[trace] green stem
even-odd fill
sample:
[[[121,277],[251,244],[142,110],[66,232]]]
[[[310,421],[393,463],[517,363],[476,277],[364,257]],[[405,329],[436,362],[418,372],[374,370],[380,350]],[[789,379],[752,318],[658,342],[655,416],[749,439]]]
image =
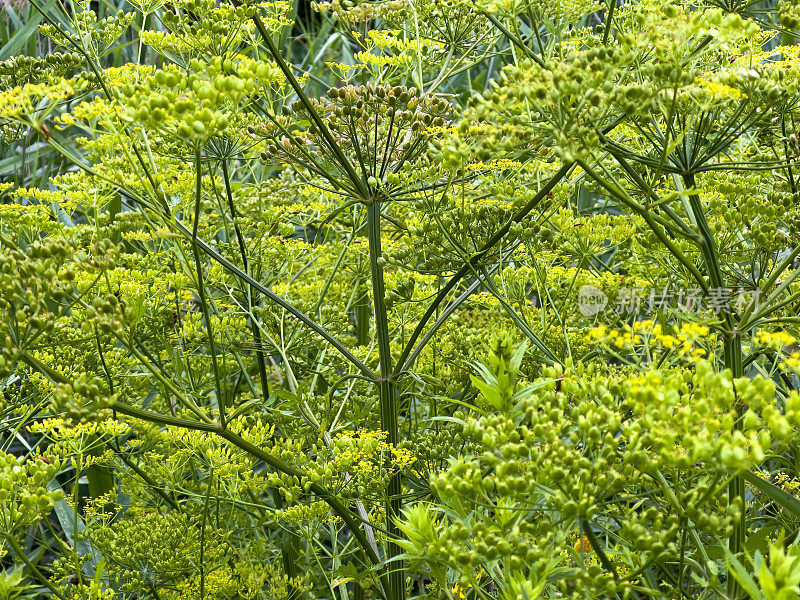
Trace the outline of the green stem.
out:
[[[385,299],[384,271],[381,262],[381,202],[375,199],[367,207],[367,225],[375,322],[380,369],[379,390],[381,427],[387,434],[387,441],[392,447],[396,447],[399,441],[396,398],[397,389],[392,373],[391,343]],[[402,549],[390,538],[400,536],[396,522],[401,510],[401,481],[398,473],[393,473],[389,481],[386,502],[386,529],[390,536],[387,546],[387,562],[402,553]],[[392,600],[402,600],[405,596],[405,579],[402,562],[390,570],[389,575],[390,588],[386,591]]]
[[[219,253],[217,250],[200,238],[197,238],[196,243],[207,255],[220,264],[224,268],[255,289],[270,300],[280,306],[325,340],[370,379],[374,381],[377,377],[373,371],[357,358],[339,341],[315,321],[284,299],[271,291]],[[189,228],[175,217],[173,221],[181,232],[188,237],[192,237]]]
[[[358,175],[329,130],[315,110],[287,63],[283,58],[271,38],[262,21],[258,15],[253,15],[253,21],[270,54],[289,82],[309,116],[320,133],[339,164],[362,198],[367,198],[368,190],[363,181]],[[234,4],[241,4],[234,0]]]
[[[519,48],[526,56],[535,62],[541,67],[545,67],[544,60],[529,49],[522,39],[512,33],[493,15],[487,12],[484,14],[489,21],[515,46]],[[536,24],[532,24],[532,29],[536,28]]]
[[[207,523],[208,508],[214,476],[212,469],[208,476],[208,483],[204,500],[202,516],[201,517],[200,544],[200,555],[199,559],[200,575],[200,591],[199,589],[200,600],[205,600],[205,577],[206,573],[204,557],[205,553],[205,534]]]
[[[269,384],[267,376],[264,352],[260,325],[253,314],[253,307],[259,304],[258,291],[249,285],[247,297],[247,305],[251,329],[253,336],[257,366],[261,383],[262,395],[265,402],[269,399]],[[234,203],[227,163],[227,159],[222,159],[221,165],[228,206],[242,261],[242,265],[245,273],[250,274],[249,262],[247,256],[245,241],[237,221],[237,215]],[[281,544],[281,551],[285,573],[290,580],[296,579],[296,567],[295,563],[297,555],[294,541],[294,537],[291,533],[287,533],[287,537]],[[288,600],[298,600],[300,591],[290,582],[288,586]],[[273,495],[277,507],[282,503],[282,499],[276,489],[273,488]]]
[[[371,380],[376,378],[375,374],[361,361],[354,356],[343,344],[315,321],[284,299],[270,291],[200,238],[195,241],[205,254],[217,262],[225,269],[294,316],[310,329],[324,339]],[[82,170],[124,192],[143,206],[148,206],[148,202],[134,190],[128,188],[95,171],[92,167],[73,155],[53,140],[52,136],[46,141],[49,145]],[[170,217],[169,211],[165,211],[164,217],[171,220],[184,236],[191,239],[192,231],[176,217]]]
[[[175,499],[169,496],[165,491],[160,488],[158,483],[154,480],[129,458],[121,449],[117,448],[117,454],[122,461],[140,478],[147,484],[149,488],[170,506],[172,510],[180,510],[180,506]]]
[[[205,423],[161,415],[144,409],[114,402],[111,407],[120,413],[154,423],[192,430],[213,432],[248,454],[261,461],[274,470],[294,477],[301,481],[308,479],[303,472],[250,442],[228,429],[223,429],[219,423]],[[317,483],[311,482],[309,490],[324,500],[338,517],[346,524],[369,562],[375,566],[381,565],[381,561],[372,548],[359,522],[333,492]],[[381,577],[384,589],[389,590],[385,569]]]
[[[370,334],[370,306],[368,294],[362,283],[359,283],[356,290],[357,298],[354,304],[355,311],[356,331],[357,344],[360,346],[365,346],[369,344]]]
[[[33,564],[28,558],[24,550],[17,542],[12,535],[7,535],[5,538],[9,545],[42,584],[50,590],[53,595],[61,600],[68,600],[66,596],[43,575],[36,565]]]
[[[265,358],[263,350],[261,332],[253,314],[253,307],[258,305],[259,301],[258,292],[250,285],[247,297],[250,324],[254,342],[257,365],[262,388],[262,395],[266,402],[269,396],[269,384],[266,371]],[[250,274],[249,264],[244,239],[237,221],[237,216],[234,204],[227,164],[227,160],[222,160],[221,165],[227,200],[236,237],[245,273]]]
[[[747,537],[745,513],[746,500],[745,489],[745,481],[743,475],[734,475],[728,485],[728,504],[737,504],[741,510],[739,521],[735,525],[728,541],[728,547],[731,553],[737,555],[743,551]],[[736,333],[731,336],[726,336],[724,347],[724,359],[726,368],[731,369],[734,378],[743,376],[741,337]],[[740,597],[740,588],[734,577],[730,577],[728,581],[728,596],[733,599]],[[740,418],[744,414],[743,406],[737,404],[737,411]],[[737,427],[741,421],[737,420]]]
[[[369,562],[376,566],[381,564],[380,559],[373,550],[358,520],[354,518],[348,509],[340,500],[335,493],[312,481],[308,490],[320,496],[330,507],[333,511],[348,527],[351,533],[358,543]],[[236,434],[229,429],[223,430],[217,428],[217,434],[235,446],[262,461],[275,470],[295,477],[301,481],[307,479],[300,470],[286,463]],[[381,577],[387,597],[390,587],[387,581],[386,571],[385,567]]]
[[[547,195],[567,174],[574,165],[570,164],[561,167],[544,185],[537,194],[494,234],[481,249],[448,280],[428,307],[407,342],[397,363],[399,370],[394,376],[398,375],[400,371],[410,367],[407,361],[413,350],[416,356],[420,353],[413,348],[428,322],[436,313],[439,307],[459,281],[474,270],[474,269],[493,247],[505,238],[513,224],[521,222]]]
[[[619,576],[613,564],[609,559],[593,530],[589,521],[584,518],[580,518],[582,532],[588,539],[593,550],[597,556],[604,568],[614,577],[615,581],[619,581]]]
[[[587,173],[592,178],[612,195],[622,201],[633,211],[641,216],[659,240],[668,250],[692,275],[705,293],[708,289],[708,285],[703,276],[689,259],[683,253],[675,242],[669,237],[667,228],[662,229],[655,220],[652,211],[633,201],[620,184],[613,185],[607,182],[586,163],[580,163]],[[628,173],[634,173],[627,161],[619,155],[614,157]]]
[[[202,311],[205,322],[214,379],[215,389],[219,409],[220,421],[223,427],[226,427],[225,400],[223,396],[218,363],[216,349],[205,290],[203,272],[199,249],[197,242],[201,208],[202,190],[202,174],[201,149],[198,144],[195,151],[196,182],[195,199],[195,210],[192,234],[192,248],[197,275],[197,287]]]
[[[701,237],[700,246],[700,250],[707,268],[709,279],[710,287],[719,288],[723,287],[723,278],[717,258],[716,245],[704,214],[699,196],[696,192],[689,194],[690,206]],[[686,188],[696,190],[696,181],[693,173],[688,173],[683,176],[684,184]]]
[[[20,360],[35,370],[44,375],[53,382],[64,384],[71,384],[72,380],[44,363],[43,363],[26,353],[23,353]]]
[[[221,430],[221,424],[214,422],[209,422],[195,421],[161,414],[137,407],[118,402],[113,400],[108,407],[122,414],[150,422],[168,426],[182,427],[188,429],[200,431],[215,432]]]
[[[616,0],[610,0],[608,11],[606,16],[606,20],[604,33],[603,38],[603,44],[607,44],[610,33],[614,14],[616,5]]]

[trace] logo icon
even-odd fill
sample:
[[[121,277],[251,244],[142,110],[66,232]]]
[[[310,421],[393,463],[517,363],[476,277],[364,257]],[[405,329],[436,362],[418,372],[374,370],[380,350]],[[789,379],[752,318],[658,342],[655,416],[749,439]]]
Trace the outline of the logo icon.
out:
[[[591,285],[583,285],[578,292],[578,307],[581,314],[586,317],[594,316],[604,310],[608,302],[608,297],[603,291]]]

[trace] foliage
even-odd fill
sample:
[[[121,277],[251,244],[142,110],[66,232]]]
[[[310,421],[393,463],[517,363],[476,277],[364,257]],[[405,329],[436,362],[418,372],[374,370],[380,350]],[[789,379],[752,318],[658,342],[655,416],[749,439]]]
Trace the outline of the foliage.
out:
[[[315,3],[130,0],[125,2],[19,0],[3,3],[0,24],[0,434],[0,598],[117,599],[366,599],[704,598],[787,600],[800,596],[800,345],[800,196],[797,179],[800,10],[791,1],[736,2],[465,0],[337,0]]]

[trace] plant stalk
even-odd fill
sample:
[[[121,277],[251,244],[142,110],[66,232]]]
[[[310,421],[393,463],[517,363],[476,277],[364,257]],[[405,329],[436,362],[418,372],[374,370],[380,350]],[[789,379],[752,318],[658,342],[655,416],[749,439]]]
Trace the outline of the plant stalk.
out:
[[[226,427],[225,399],[223,395],[212,325],[208,308],[208,302],[205,292],[204,278],[201,259],[197,242],[199,227],[202,193],[202,167],[200,146],[197,146],[195,153],[196,181],[194,221],[192,231],[192,248],[197,274],[197,288],[202,311],[205,323],[211,361],[220,420],[222,426]]]
[[[384,269],[381,263],[381,202],[375,198],[367,207],[367,224],[376,336],[379,355],[380,376],[378,380],[381,426],[387,435],[387,441],[392,447],[396,447],[399,441],[396,395],[397,387],[392,375],[391,343],[385,299]],[[401,484],[399,474],[393,473],[388,484],[386,502],[386,529],[390,536],[387,546],[387,562],[400,554],[402,550],[391,538],[401,536],[396,522],[401,510]],[[390,589],[386,591],[392,600],[403,600],[405,593],[405,578],[402,563],[389,570]]]
[[[269,387],[261,331],[253,314],[253,307],[259,305],[259,292],[249,285],[249,292],[247,296],[249,319],[255,347],[255,354],[262,390],[262,395],[265,401],[269,398]],[[233,223],[233,227],[236,235],[242,261],[244,272],[250,275],[250,271],[244,239],[236,220],[237,216],[234,203],[226,159],[221,161],[222,170],[228,205]]]

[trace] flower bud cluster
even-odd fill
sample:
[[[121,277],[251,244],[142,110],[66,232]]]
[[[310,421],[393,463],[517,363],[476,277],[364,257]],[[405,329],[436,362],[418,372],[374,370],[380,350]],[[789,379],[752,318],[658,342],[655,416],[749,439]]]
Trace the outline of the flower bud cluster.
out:
[[[777,4],[777,11],[780,24],[786,29],[794,31],[800,29],[800,8],[796,3],[789,0],[780,0]]]
[[[332,17],[350,25],[366,22],[378,18],[384,19],[389,23],[404,23],[411,14],[411,0],[390,0],[382,2],[375,2],[364,0],[331,0],[326,2],[312,2],[311,7],[316,11],[325,13],[330,12]]]
[[[10,88],[28,83],[41,83],[64,77],[84,63],[85,59],[77,52],[66,53],[56,52],[41,58],[30,56],[21,55],[0,62],[0,80],[6,88]]]
[[[174,68],[159,70],[138,83],[125,83],[114,89],[122,112],[122,120],[160,131],[178,140],[199,143],[226,132],[232,112],[247,98],[265,91],[278,77],[277,67],[270,63],[242,58],[234,61],[217,57],[207,62],[191,61],[193,70],[189,75]]]
[[[555,25],[562,22],[576,22],[589,13],[602,9],[604,5],[599,5],[595,0],[560,0],[553,2],[546,0],[470,0],[469,4],[475,5],[476,10],[502,14],[507,17],[516,17],[520,15],[532,15],[537,19]]]
[[[800,233],[800,212],[789,191],[775,189],[771,190],[759,189],[757,178],[742,176],[740,177],[729,177],[724,180],[711,179],[709,183],[715,191],[709,198],[709,211],[713,216],[712,225],[721,230],[735,231],[739,234],[747,237],[754,248],[765,251],[779,251],[789,246],[792,239],[796,239]]]
[[[466,183],[454,183],[451,193],[426,196],[412,202],[395,207],[398,214],[405,220],[409,242],[390,249],[386,252],[387,263],[426,275],[451,274],[465,258],[479,252],[486,243],[508,220],[524,192],[510,188],[499,176],[496,182],[488,177],[479,189]],[[487,263],[495,259],[498,251],[494,250],[485,257]],[[431,164],[429,177],[434,177],[438,167]]]
[[[784,542],[784,535],[782,532],[776,541],[769,544],[769,561],[763,560],[757,568],[757,574],[760,587],[765,598],[772,600],[790,598],[800,593],[800,552],[796,545],[789,545]]]
[[[51,84],[41,82],[33,83],[27,83],[7,89],[0,87],[0,130],[5,136],[8,132],[7,127],[12,124],[30,126],[32,115],[37,114],[37,124],[65,100],[72,97],[85,86],[78,78],[70,79],[60,78]]]
[[[183,511],[173,511],[165,514],[155,511],[134,510],[126,518],[110,524],[94,527],[88,532],[90,541],[110,559],[108,568],[125,591],[147,591],[156,586],[170,586],[183,581],[196,571],[196,562],[199,558],[200,550],[198,524],[201,519],[194,520]],[[210,564],[219,559],[219,542],[214,532],[209,528],[205,533],[205,560]]]
[[[453,458],[447,468],[430,477],[430,492],[445,509],[449,521],[444,525],[408,510],[403,527],[410,532],[407,547],[415,556],[446,565],[464,576],[499,556],[515,569],[536,571],[549,545],[563,542],[572,524],[590,522],[602,515],[615,514],[614,544],[659,562],[679,559],[681,538],[688,526],[702,535],[730,534],[743,515],[742,505],[718,503],[714,483],[763,461],[766,453],[782,449],[797,433],[799,394],[789,396],[782,411],[777,405],[774,382],[760,377],[733,379],[729,371],[719,372],[702,360],[693,368],[646,372],[638,376],[599,365],[546,368],[542,378],[516,394],[510,413],[494,412],[467,418],[464,433],[475,445],[471,453]],[[613,577],[595,562],[587,562],[572,584],[594,594],[624,588],[631,583]],[[498,346],[491,362],[496,373],[513,365],[513,354]],[[621,573],[633,570],[619,550],[610,545],[605,550]],[[696,477],[677,488],[670,483],[671,477],[690,472]],[[484,397],[500,393],[499,382],[478,387]],[[498,528],[500,510],[520,533]],[[667,496],[650,488],[658,478],[670,490]],[[743,403],[748,408],[740,422],[737,411]],[[625,502],[628,494],[647,502]],[[555,513],[560,526],[546,520]]]
[[[107,391],[107,387],[103,380],[98,377],[83,373],[70,384],[61,384],[55,387],[53,391],[51,404],[54,412],[64,414],[65,418],[75,424],[99,423],[111,417],[111,412],[108,408],[111,399]]]
[[[450,112],[450,103],[442,97],[419,93],[414,87],[369,84],[365,86],[347,86],[329,89],[327,99],[311,99],[311,107],[322,120],[347,159],[357,170],[371,197],[379,192],[390,194],[398,189],[403,169],[412,167],[422,156],[434,129],[443,127]],[[325,137],[313,122],[309,123],[305,108],[299,100],[283,107],[283,114],[275,117],[274,121],[251,128],[251,135],[268,140],[267,150],[260,156],[264,162],[284,162],[297,163],[324,177],[345,182],[348,176],[345,167],[329,146]],[[309,124],[300,125],[301,120]]]
[[[2,513],[2,531],[4,535],[17,535],[24,529],[50,514],[55,503],[63,498],[63,494],[59,488],[54,491],[48,489],[48,484],[61,470],[61,463],[46,461],[40,457],[30,460],[0,452],[0,513]]]
[[[290,24],[287,15],[287,4],[281,1],[271,2],[245,2],[233,4],[221,4],[206,0],[179,0],[171,4],[172,10],[165,10],[160,14],[167,33],[160,30],[146,30],[142,32],[142,39],[147,45],[166,56],[173,54],[183,54],[190,57],[229,56],[234,55],[240,44],[249,43],[256,32],[253,17],[258,14],[269,29],[276,31]]]
[[[344,432],[333,437],[328,445],[321,440],[309,446],[304,440],[275,439],[271,441],[272,451],[281,460],[294,463],[301,454],[309,456],[309,460],[299,466],[304,476],[299,477],[284,473],[276,472],[270,474],[267,479],[268,484],[278,490],[289,504],[301,499],[316,484],[333,491],[343,498],[364,499],[378,497],[394,473],[408,469],[416,460],[412,452],[404,448],[392,446],[385,441],[385,432],[379,431],[358,430],[354,432]]]
[[[145,124],[153,128],[164,129],[185,140],[205,141],[227,126],[228,116],[218,111],[222,89],[227,91],[228,81],[222,77],[218,82],[210,82],[203,77],[194,74],[188,77],[176,72],[167,73],[160,71],[145,83],[134,86],[128,85],[120,87],[117,92],[119,100],[125,105],[124,119],[132,123]],[[245,85],[240,81],[243,91]]]
[[[52,330],[58,316],[66,309],[65,302],[73,293],[74,267],[68,262],[75,248],[67,239],[47,238],[29,245],[24,251],[7,247],[0,249],[0,311],[4,316],[0,321],[0,377],[9,375],[25,350],[25,339],[29,336]]]
[[[633,54],[612,46],[597,46],[583,52],[565,55],[562,59],[551,59],[540,65],[530,60],[522,61],[519,66],[506,68],[501,74],[500,81],[472,100],[472,115],[475,120],[491,119],[501,126],[506,125],[512,129],[504,138],[510,138],[511,131],[517,139],[517,148],[531,150],[542,145],[553,145],[565,163],[575,159],[576,140],[581,140],[581,147],[588,149],[598,145],[597,129],[612,115],[617,116],[619,110],[631,114],[646,107],[653,97],[653,92],[640,84],[626,81],[622,68],[633,60]]]
[[[120,10],[98,21],[96,12],[84,6],[83,10],[77,10],[71,16],[73,31],[81,32],[81,37],[77,38],[75,34],[68,32],[50,23],[46,23],[39,26],[39,32],[53,40],[57,44],[65,48],[73,48],[73,42],[84,48],[94,46],[94,51],[99,57],[108,52],[109,47],[121,37],[137,16],[134,12],[127,13]]]

